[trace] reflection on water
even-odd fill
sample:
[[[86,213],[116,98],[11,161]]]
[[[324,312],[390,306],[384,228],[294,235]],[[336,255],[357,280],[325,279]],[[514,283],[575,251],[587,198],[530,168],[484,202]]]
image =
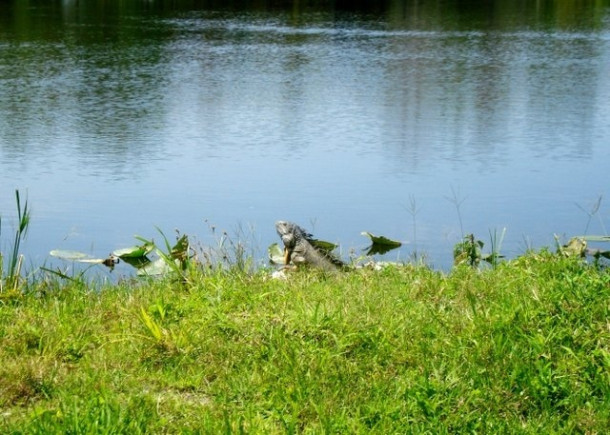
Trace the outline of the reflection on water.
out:
[[[608,8],[568,1],[523,7],[502,0],[475,7],[467,2],[376,2],[376,7],[326,8],[250,8],[208,3],[201,9],[179,2],[43,2],[25,7],[23,2],[0,2],[0,210],[10,217],[14,188],[27,189],[34,212],[28,248],[39,264],[51,248],[78,249],[102,255],[115,248],[133,244],[133,233],[154,237],[154,227],[179,229],[213,243],[203,219],[231,231],[253,225],[252,245],[261,258],[267,245],[275,241],[274,220],[293,219],[321,237],[342,243],[344,256],[367,245],[359,234],[364,230],[409,242],[399,254],[403,260],[416,251],[427,253],[431,264],[448,268],[452,247],[466,231],[486,240],[490,231],[508,227],[504,248],[510,256],[531,245],[551,244],[553,233],[578,234],[585,229],[588,217],[581,209],[608,193],[607,147],[610,142],[609,28]],[[598,226],[588,230],[603,233],[608,214],[602,205]]]

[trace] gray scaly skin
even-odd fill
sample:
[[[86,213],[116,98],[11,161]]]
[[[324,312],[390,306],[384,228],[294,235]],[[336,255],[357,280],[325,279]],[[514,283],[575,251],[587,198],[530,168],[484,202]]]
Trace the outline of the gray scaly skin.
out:
[[[283,221],[278,221],[275,225],[278,234],[282,240],[284,247],[284,262],[287,266],[291,261],[295,266],[308,265],[328,271],[335,271],[345,267],[345,264],[335,257],[329,252],[314,246],[315,240],[310,234],[294,223]]]

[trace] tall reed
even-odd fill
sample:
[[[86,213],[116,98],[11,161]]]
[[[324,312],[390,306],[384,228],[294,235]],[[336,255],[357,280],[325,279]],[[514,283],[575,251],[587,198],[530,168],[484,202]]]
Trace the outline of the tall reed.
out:
[[[16,290],[19,284],[23,257],[19,252],[22,241],[26,236],[30,221],[30,212],[27,199],[25,201],[22,208],[21,197],[18,189],[15,192],[17,211],[18,223],[13,242],[12,249],[8,257],[8,262],[6,270],[4,268],[4,256],[0,250],[0,292],[6,290]],[[2,221],[0,216],[0,241],[1,239]]]

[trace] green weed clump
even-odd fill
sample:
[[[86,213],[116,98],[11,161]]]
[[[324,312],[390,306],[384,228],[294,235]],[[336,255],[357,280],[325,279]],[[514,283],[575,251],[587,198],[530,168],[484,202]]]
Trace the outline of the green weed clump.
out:
[[[415,266],[391,266],[379,271],[364,269],[330,276],[310,271],[293,272],[286,281],[270,279],[267,273],[189,270],[188,280],[130,281],[91,291],[86,286],[45,280],[33,285],[21,298],[0,302],[0,432],[7,433],[357,433],[607,433],[610,429],[610,277],[606,271],[583,264],[580,259],[542,252],[529,254],[482,271],[463,265],[446,274]]]
[[[2,251],[2,218],[0,214],[0,296],[6,296],[6,293],[12,294],[17,293],[21,283],[21,270],[23,257],[20,253],[21,243],[26,236],[30,221],[30,212],[27,201],[22,205],[19,190],[16,190],[15,194],[17,213],[17,225],[10,252],[7,258],[7,264],[5,268],[5,257]]]

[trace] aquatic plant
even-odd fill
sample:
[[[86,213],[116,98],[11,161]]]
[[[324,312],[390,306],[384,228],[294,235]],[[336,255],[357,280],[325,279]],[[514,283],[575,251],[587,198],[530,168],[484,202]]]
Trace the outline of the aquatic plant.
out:
[[[50,255],[63,260],[94,265],[104,265],[112,270],[121,260],[136,269],[139,276],[150,276],[165,275],[171,273],[182,275],[187,268],[191,259],[188,235],[178,235],[176,243],[172,246],[170,242],[161,229],[157,228],[163,239],[166,251],[158,247],[154,241],[137,235],[134,237],[143,244],[114,250],[107,258],[93,258],[87,254],[77,251],[55,250],[50,251]],[[70,278],[64,273],[42,268],[44,270],[65,278]],[[158,258],[152,260],[147,256],[154,251]]]
[[[377,236],[365,231],[360,234],[367,237],[371,240],[371,244],[367,250],[366,255],[384,254],[403,245],[401,242],[389,239],[384,236]]]
[[[459,242],[455,245],[453,251],[454,265],[457,266],[463,264],[467,264],[473,267],[478,266],[482,259],[482,254],[481,250],[484,245],[484,242],[475,238],[473,233],[467,235]]]
[[[7,290],[11,290],[16,291],[19,287],[23,257],[20,253],[21,243],[26,236],[30,221],[30,213],[27,198],[22,206],[19,190],[15,190],[15,194],[17,211],[17,227],[13,241],[12,249],[8,257],[7,268],[4,270],[4,256],[0,250],[0,292]],[[2,219],[0,215],[0,241],[2,234]]]
[[[567,257],[576,257],[585,259],[588,257],[593,259],[593,263],[597,268],[607,264],[607,260],[610,260],[610,250],[590,247],[588,243],[605,243],[610,242],[610,236],[590,235],[577,236],[573,237],[565,244],[561,244],[560,239],[558,235],[554,235],[556,245],[557,253],[562,256]]]
[[[157,228],[163,239],[166,251],[164,251],[158,247],[153,240],[146,239],[140,236],[135,237],[145,244],[142,246],[147,248],[143,252],[147,252],[151,246],[159,257],[158,259],[149,263],[138,269],[138,275],[164,275],[170,273],[174,273],[182,277],[190,264],[190,246],[188,236],[185,234],[181,235],[177,233],[176,241],[173,246],[160,228]]]
[[[495,229],[493,233],[490,230],[491,248],[491,252],[487,253],[483,253],[484,242],[475,238],[474,234],[468,234],[459,242],[454,247],[453,254],[455,267],[462,264],[467,264],[473,267],[477,267],[483,261],[489,263],[492,267],[496,267],[503,256],[500,254],[500,250],[506,230],[504,227],[500,235]]]

